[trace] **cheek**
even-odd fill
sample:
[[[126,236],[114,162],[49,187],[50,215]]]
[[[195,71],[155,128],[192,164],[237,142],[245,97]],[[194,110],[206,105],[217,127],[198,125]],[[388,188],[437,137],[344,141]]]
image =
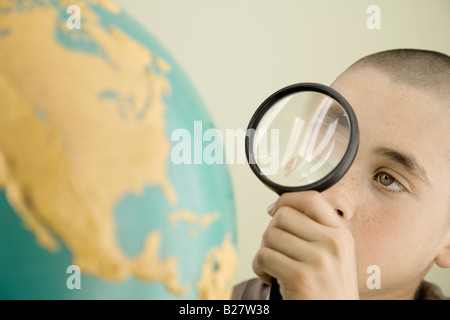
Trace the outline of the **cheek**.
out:
[[[365,272],[368,266],[372,265],[376,265],[385,270],[391,270],[403,266],[411,265],[414,261],[424,257],[420,257],[424,241],[426,238],[428,225],[419,219],[422,216],[412,204],[407,204],[406,201],[397,201],[397,204],[392,204],[396,202],[377,199],[372,199],[371,201],[367,201],[357,216],[357,222],[354,226],[354,232],[358,264],[360,269]]]
[[[366,282],[368,275],[369,266],[376,266],[380,268],[381,275],[382,287],[388,286],[397,279],[399,279],[405,274],[399,275],[396,270],[405,268],[399,264],[408,263],[402,253],[409,252],[408,247],[411,239],[408,238],[405,231],[404,225],[408,223],[408,219],[402,214],[398,212],[399,208],[386,207],[375,201],[369,201],[358,213],[356,222],[353,226],[353,232],[355,240],[355,246],[357,265],[358,281],[361,286],[360,290],[366,290]]]
[[[366,203],[366,204],[358,216],[358,222],[354,230],[357,241],[357,249],[362,256],[370,256],[375,260],[387,254],[394,249],[403,246],[405,242],[405,238],[408,234],[405,229],[405,224],[411,227],[406,216],[403,212],[399,212],[400,208],[385,206],[374,200]],[[403,207],[401,211],[405,211]]]
[[[429,264],[434,259],[440,239],[442,227],[442,220],[432,218],[429,213],[439,209],[436,204],[419,202],[407,197],[387,196],[381,196],[375,195],[358,208],[352,228],[355,239],[356,253],[358,268],[358,274],[363,282],[367,277],[367,268],[372,265],[379,266],[382,274],[382,282],[392,283],[416,275],[426,269]],[[431,211],[424,212],[425,208]]]

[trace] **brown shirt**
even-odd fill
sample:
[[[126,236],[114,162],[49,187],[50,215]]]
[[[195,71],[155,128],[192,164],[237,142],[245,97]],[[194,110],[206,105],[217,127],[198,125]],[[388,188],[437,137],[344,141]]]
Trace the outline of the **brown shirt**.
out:
[[[234,300],[266,300],[269,298],[270,290],[270,286],[266,284],[259,279],[255,278],[240,283],[235,286],[233,291],[232,298]],[[417,291],[415,296],[415,300],[450,300],[450,298],[445,296],[437,285],[423,280]]]

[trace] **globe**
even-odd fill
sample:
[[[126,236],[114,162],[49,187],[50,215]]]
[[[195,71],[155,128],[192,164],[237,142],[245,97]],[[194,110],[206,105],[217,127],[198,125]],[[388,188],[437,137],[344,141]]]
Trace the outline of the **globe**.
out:
[[[231,295],[234,274],[237,266],[235,212],[231,180],[225,163],[181,163],[172,159],[173,147],[181,141],[172,139],[172,134],[181,129],[194,135],[194,126],[200,124],[203,131],[216,128],[207,109],[184,72],[171,56],[151,34],[113,2],[103,0],[89,1],[40,0],[36,1],[0,1],[0,299],[228,299]]]

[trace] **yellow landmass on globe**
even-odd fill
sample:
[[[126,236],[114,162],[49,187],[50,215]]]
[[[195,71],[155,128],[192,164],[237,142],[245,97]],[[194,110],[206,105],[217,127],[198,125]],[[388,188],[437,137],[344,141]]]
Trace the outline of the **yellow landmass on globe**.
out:
[[[194,212],[187,210],[180,210],[170,213],[167,218],[168,221],[172,226],[176,226],[182,221],[189,223],[191,227],[189,234],[191,238],[197,236],[199,228],[206,228],[213,222],[221,218],[220,212],[215,212],[207,214],[198,214]]]
[[[231,298],[233,287],[233,280],[237,265],[237,255],[234,247],[231,241],[231,235],[226,235],[221,247],[215,248],[209,252],[203,265],[200,277],[197,283],[198,298],[202,300],[226,300]]]
[[[181,295],[186,295],[191,287],[187,284],[180,286],[177,278],[178,270],[178,263],[176,257],[168,257],[163,262],[160,258],[159,250],[162,236],[159,232],[156,231],[147,236],[143,252],[134,259],[132,263],[133,273],[140,278],[147,281],[160,281],[166,284],[167,288],[174,294]]]

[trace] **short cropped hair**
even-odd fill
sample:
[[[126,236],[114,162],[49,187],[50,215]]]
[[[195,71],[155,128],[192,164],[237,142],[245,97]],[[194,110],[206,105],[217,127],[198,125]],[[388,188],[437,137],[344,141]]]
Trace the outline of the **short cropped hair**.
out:
[[[352,64],[343,74],[366,67],[372,67],[384,72],[395,82],[406,84],[428,91],[437,95],[450,105],[450,56],[440,52],[427,50],[413,49],[392,49],[394,50],[381,51],[364,57]]]

